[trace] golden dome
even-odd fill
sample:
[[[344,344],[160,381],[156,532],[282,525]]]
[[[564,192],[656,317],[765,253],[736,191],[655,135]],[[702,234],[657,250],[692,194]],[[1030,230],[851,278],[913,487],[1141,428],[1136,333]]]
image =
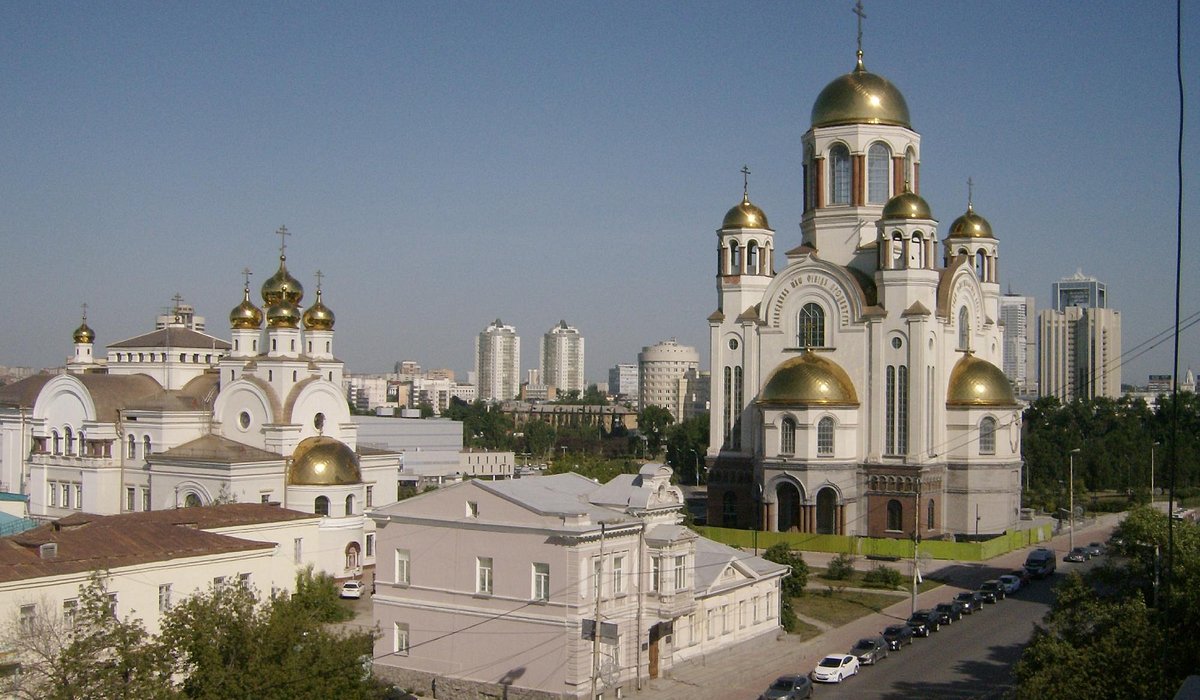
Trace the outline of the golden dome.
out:
[[[244,300],[231,311],[229,316],[231,328],[236,329],[256,329],[261,328],[264,313],[250,301],[250,291],[248,283],[244,289]]]
[[[85,319],[78,328],[73,333],[73,338],[75,343],[83,344],[88,343],[93,343],[95,338],[95,333],[87,324]]]
[[[279,303],[268,306],[266,310],[267,322],[268,327],[273,328],[298,328],[301,318],[301,312],[297,306],[286,301],[280,301]]]
[[[1008,407],[1016,406],[1017,402],[1011,384],[1000,368],[987,361],[968,353],[960,359],[951,372],[947,397],[947,406],[985,406]]]
[[[948,237],[984,238],[995,239],[988,221],[973,211],[973,207],[969,204],[966,213],[956,219],[950,226]]]
[[[324,305],[322,298],[322,290],[318,285],[316,294],[317,294],[315,303],[303,313],[303,325],[306,330],[331,331],[334,325],[335,317],[331,309]]]
[[[851,73],[843,75],[830,83],[819,93],[812,110],[812,128],[848,124],[877,124],[899,126],[911,128],[909,113],[905,99],[897,88],[884,78],[865,70],[860,53],[856,67]]]
[[[758,400],[759,404],[855,406],[859,404],[853,384],[845,371],[835,363],[807,350],[798,357],[792,358],[779,365],[768,380]]]
[[[288,476],[288,485],[309,485],[324,486],[358,484],[362,481],[358,455],[344,443],[333,438],[325,436],[314,436],[301,441],[294,450]]]
[[[289,274],[286,267],[286,257],[280,254],[280,265],[278,271],[264,282],[261,289],[262,297],[265,305],[269,306],[278,304],[281,300],[285,300],[292,305],[299,305],[303,295],[303,288],[299,281]]]
[[[769,229],[769,225],[765,214],[761,209],[750,202],[747,194],[744,194],[742,202],[730,209],[725,216],[722,225],[722,229],[750,228],[757,229]]]
[[[920,196],[906,189],[903,193],[891,198],[884,207],[882,213],[882,218],[886,220],[891,219],[934,219],[931,210],[927,202]]]

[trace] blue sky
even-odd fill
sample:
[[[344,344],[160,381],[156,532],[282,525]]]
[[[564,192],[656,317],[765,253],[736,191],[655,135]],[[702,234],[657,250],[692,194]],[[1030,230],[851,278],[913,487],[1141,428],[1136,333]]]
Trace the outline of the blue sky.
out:
[[[856,29],[850,2],[218,3],[0,3],[0,223],[1,365],[61,365],[84,301],[100,345],[144,332],[177,292],[209,319],[210,330],[227,337],[227,312],[240,301],[241,269],[251,267],[255,289],[275,269],[280,224],[292,230],[287,261],[313,300],[315,270],[323,270],[326,303],[337,313],[336,351],[353,372],[383,371],[402,358],[467,371],[475,335],[496,317],[516,326],[524,341],[522,368],[536,367],[538,339],[562,318],[587,338],[587,377],[596,381],[616,362],[633,362],[640,347],[671,337],[705,350],[708,314],[715,308],[715,228],[741,194],[741,166],[749,163],[751,198],[768,213],[780,250],[800,242],[800,139],[819,89],[853,67]],[[975,209],[989,219],[1001,244],[1001,283],[1046,305],[1051,283],[1080,269],[1107,282],[1112,307],[1122,310],[1126,350],[1171,326],[1174,281],[1176,100],[1173,3],[907,2],[868,2],[864,36],[867,68],[890,79],[905,95],[922,142],[922,192],[944,228],[965,209],[967,177],[975,179]],[[1194,202],[1185,207],[1183,314],[1200,311]],[[1125,365],[1126,383],[1171,370],[1169,341]],[[1185,6],[1185,68],[1189,105],[1197,106],[1196,12]],[[1193,193],[1198,179],[1196,119],[1188,125],[1185,175]],[[1182,364],[1200,370],[1200,326],[1184,334]]]

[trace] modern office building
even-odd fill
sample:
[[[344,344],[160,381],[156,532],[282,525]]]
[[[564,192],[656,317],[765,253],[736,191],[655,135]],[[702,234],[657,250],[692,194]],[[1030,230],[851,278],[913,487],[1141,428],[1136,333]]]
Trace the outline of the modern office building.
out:
[[[1000,318],[1003,336],[1002,369],[1012,383],[1019,396],[1030,396],[1036,393],[1037,386],[1036,375],[1037,364],[1035,314],[1035,297],[1009,293],[1000,298]]]
[[[540,348],[539,364],[541,372],[541,383],[554,388],[559,395],[572,391],[583,392],[585,388],[584,370],[585,342],[578,329],[567,325],[565,321],[560,321],[543,336]]]
[[[478,398],[484,401],[501,401],[518,397],[520,386],[520,339],[514,327],[505,325],[497,319],[477,336],[475,344],[475,373],[478,391]]]
[[[1106,285],[1095,278],[1083,274],[1081,270],[1077,270],[1074,275],[1064,278],[1052,284],[1052,297],[1053,310],[1061,312],[1070,307],[1103,308],[1108,308]]]
[[[638,364],[618,364],[608,370],[608,393],[616,401],[632,401],[636,409],[639,396],[638,373]]]
[[[676,422],[682,421],[685,413],[683,403],[685,396],[683,389],[683,379],[689,370],[694,371],[699,367],[700,356],[695,348],[679,344],[674,337],[651,346],[644,346],[638,357],[639,407],[643,409],[648,406],[655,405],[665,408],[670,412]]]
[[[1063,402],[1100,397],[1118,398],[1121,394],[1121,313],[1113,309],[1082,306],[1070,306],[1062,311],[1049,309],[1040,312],[1038,317],[1039,389],[1042,396],[1056,396]]]

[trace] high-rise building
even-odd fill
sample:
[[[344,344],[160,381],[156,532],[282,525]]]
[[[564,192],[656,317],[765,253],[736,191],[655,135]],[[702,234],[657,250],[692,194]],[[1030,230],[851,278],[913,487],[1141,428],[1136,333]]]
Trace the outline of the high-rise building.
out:
[[[1084,275],[1080,269],[1074,275],[1062,279],[1052,284],[1052,296],[1053,310],[1061,312],[1070,307],[1108,308],[1106,286],[1095,278]]]
[[[543,336],[540,351],[539,363],[541,370],[541,383],[554,388],[560,395],[569,391],[583,392],[585,388],[584,371],[584,339],[576,328],[567,325],[565,321],[560,321]]]
[[[1064,402],[1101,397],[1118,398],[1121,394],[1121,313],[1113,309],[1075,305],[1066,307],[1063,311],[1048,309],[1039,313],[1038,338],[1038,369],[1040,394],[1044,396],[1054,395]]]
[[[196,315],[193,305],[185,304],[180,294],[176,294],[172,299],[173,305],[169,313],[160,314],[156,318],[155,329],[160,330],[170,326],[178,326],[201,332],[205,332],[205,317]]]
[[[695,348],[681,345],[674,338],[649,346],[645,346],[639,354],[639,385],[640,393],[639,404],[642,409],[653,404],[668,409],[676,422],[683,421],[685,413],[683,402],[685,397],[683,380],[688,371],[697,371],[699,364],[699,354]]]
[[[1033,325],[1035,318],[1035,301],[1033,297],[1009,293],[1000,298],[1000,317],[1003,328],[1002,368],[1020,396],[1028,396],[1035,392],[1037,384],[1035,374],[1037,365],[1036,346],[1036,331]]]
[[[638,364],[618,364],[609,369],[608,380],[608,394],[618,401],[631,401],[636,404],[639,398],[638,371]]]
[[[514,327],[504,325],[500,319],[496,320],[477,336],[475,346],[475,372],[478,390],[478,398],[485,401],[500,401],[517,398],[520,387],[520,339]]]

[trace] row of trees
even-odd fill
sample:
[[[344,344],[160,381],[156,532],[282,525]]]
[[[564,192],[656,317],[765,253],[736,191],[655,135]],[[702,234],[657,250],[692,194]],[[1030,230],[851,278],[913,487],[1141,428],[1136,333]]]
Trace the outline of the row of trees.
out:
[[[337,631],[329,624],[349,618],[349,612],[339,604],[333,579],[307,571],[298,576],[296,592],[263,600],[241,581],[217,584],[182,601],[163,614],[160,633],[150,635],[140,619],[116,617],[104,575],[97,573],[82,589],[72,618],[48,604],[36,605],[34,613],[12,621],[4,635],[7,648],[19,650],[21,673],[11,678],[15,697],[31,700],[103,700],[123,698],[152,700],[254,698],[268,700],[312,699],[375,700],[386,697],[387,688],[369,676],[374,632]]]

